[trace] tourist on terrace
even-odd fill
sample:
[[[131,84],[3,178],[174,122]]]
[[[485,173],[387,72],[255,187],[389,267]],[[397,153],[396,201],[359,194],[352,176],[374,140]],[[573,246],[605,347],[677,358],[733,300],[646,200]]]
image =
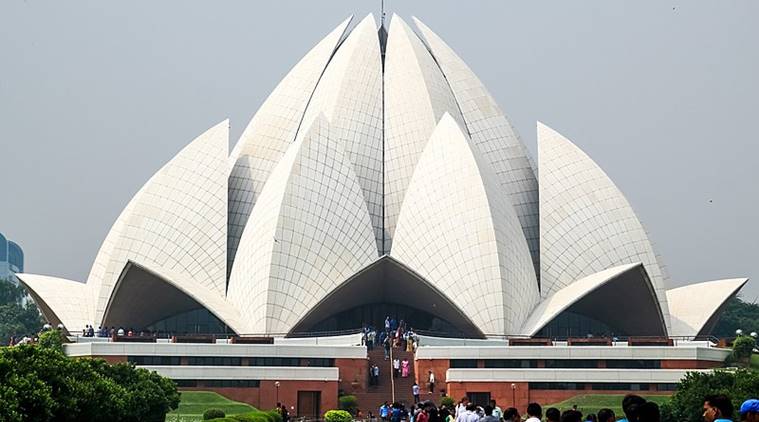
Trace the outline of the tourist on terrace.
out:
[[[391,323],[390,318],[391,317],[387,316],[384,323],[385,331],[385,332],[389,332],[391,329]]]
[[[396,356],[393,360],[392,364],[393,368],[393,377],[396,378],[400,375],[400,371],[401,365],[400,361]]]
[[[606,408],[598,410],[597,418],[598,422],[615,422],[616,420],[616,416],[614,412],[610,409]]]
[[[620,420],[620,422],[639,422],[639,408],[647,401],[639,396],[631,394],[625,396],[622,402],[622,408],[624,413],[626,417]]]
[[[741,420],[748,422],[759,422],[759,400],[755,399],[749,399],[742,404],[740,408],[740,412]]]
[[[435,382],[435,375],[432,370],[429,370],[428,373],[428,379],[429,393],[433,393],[434,392]]]
[[[546,422],[560,422],[561,416],[560,410],[554,407],[551,407],[546,410],[545,414],[546,418]]]
[[[704,398],[703,413],[703,417],[706,422],[727,422],[732,421],[733,409],[732,403],[729,397],[719,394],[721,395],[709,395]]]
[[[542,414],[542,410],[541,406],[537,403],[528,403],[527,412],[528,418],[525,422],[541,422]]]
[[[405,358],[401,361],[401,375],[404,379],[405,378],[409,376],[410,368],[410,364],[409,359]]]
[[[391,342],[389,337],[385,337],[383,344],[384,350],[384,356],[385,360],[388,360],[390,355]]]

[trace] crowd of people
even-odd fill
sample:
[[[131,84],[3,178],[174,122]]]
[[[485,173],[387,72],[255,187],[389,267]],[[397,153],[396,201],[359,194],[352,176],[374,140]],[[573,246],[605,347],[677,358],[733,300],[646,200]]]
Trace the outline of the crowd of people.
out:
[[[112,326],[109,328],[106,326],[98,326],[96,330],[93,325],[87,325],[82,330],[81,337],[113,337],[117,336],[121,337],[123,336],[132,337],[134,336],[145,337],[158,336],[157,332],[143,330],[137,331],[131,328],[118,327]]]
[[[362,344],[370,351],[379,346],[383,347],[384,351],[385,360],[390,359],[390,352],[391,348],[398,348],[403,349],[409,352],[414,352],[418,345],[418,338],[411,327],[407,326],[406,322],[387,316],[384,321],[384,327],[378,331],[373,325],[365,325],[362,331]],[[399,371],[403,369],[399,367]]]
[[[544,414],[542,407],[537,403],[529,403],[524,416],[513,406],[502,410],[493,399],[486,406],[479,406],[469,401],[468,397],[463,397],[452,409],[444,405],[438,407],[431,401],[416,402],[410,409],[400,402],[390,403],[386,401],[380,406],[376,415],[370,411],[368,415],[368,420],[380,420],[384,422],[506,422],[613,422],[659,422],[661,418],[659,407],[656,403],[635,395],[626,395],[622,401],[623,415],[616,415],[613,410],[606,408],[594,413],[584,414],[576,407],[562,411],[554,407],[546,409]],[[733,422],[736,412],[729,397],[722,395],[711,395],[704,398],[703,417],[705,422]],[[749,399],[744,402],[738,411],[741,421],[750,422],[759,422],[759,399]],[[414,395],[418,397],[418,388]],[[358,415],[360,419],[365,415]]]

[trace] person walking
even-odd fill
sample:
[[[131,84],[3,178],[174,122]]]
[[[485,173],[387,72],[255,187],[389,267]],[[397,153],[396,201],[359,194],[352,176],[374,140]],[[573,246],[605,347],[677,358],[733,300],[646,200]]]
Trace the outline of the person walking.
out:
[[[418,384],[414,383],[412,386],[412,394],[414,399],[414,403],[416,404],[420,403],[420,388]]]
[[[429,393],[433,393],[434,392],[435,382],[435,375],[432,370],[429,370],[428,373],[428,379]]]
[[[705,422],[727,422],[733,420],[733,411],[734,409],[730,398],[724,395],[718,394],[720,395],[709,395],[704,398],[703,415]]]
[[[400,369],[401,363],[400,365],[400,361],[397,357],[395,358],[394,358],[392,363],[393,367],[393,377],[396,378],[400,375]]]
[[[401,375],[404,379],[405,378],[409,376],[410,364],[409,360],[405,357],[401,363]]]

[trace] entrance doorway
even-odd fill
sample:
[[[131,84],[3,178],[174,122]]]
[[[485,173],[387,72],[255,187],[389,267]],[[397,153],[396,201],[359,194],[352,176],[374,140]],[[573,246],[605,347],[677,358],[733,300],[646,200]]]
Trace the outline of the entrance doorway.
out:
[[[302,417],[318,418],[321,416],[320,407],[321,391],[298,391],[297,396],[297,416]]]

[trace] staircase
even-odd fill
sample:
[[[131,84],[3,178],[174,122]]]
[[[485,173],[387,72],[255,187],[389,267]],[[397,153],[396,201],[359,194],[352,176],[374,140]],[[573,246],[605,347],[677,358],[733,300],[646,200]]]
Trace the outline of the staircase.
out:
[[[382,347],[374,347],[374,349],[367,352],[370,367],[376,364],[380,369],[378,385],[368,386],[365,393],[357,393],[358,406],[366,417],[370,411],[376,416],[378,416],[378,411],[384,400],[392,404],[391,378],[393,374],[392,367],[392,360],[384,360],[384,351]],[[407,408],[413,405],[412,385],[415,381],[414,366],[414,356],[413,352],[406,352],[405,349],[395,348],[392,352],[393,359],[397,357],[401,362],[405,358],[409,360],[410,364],[408,377],[401,377],[400,375],[394,379],[395,383],[395,401],[405,404]]]

